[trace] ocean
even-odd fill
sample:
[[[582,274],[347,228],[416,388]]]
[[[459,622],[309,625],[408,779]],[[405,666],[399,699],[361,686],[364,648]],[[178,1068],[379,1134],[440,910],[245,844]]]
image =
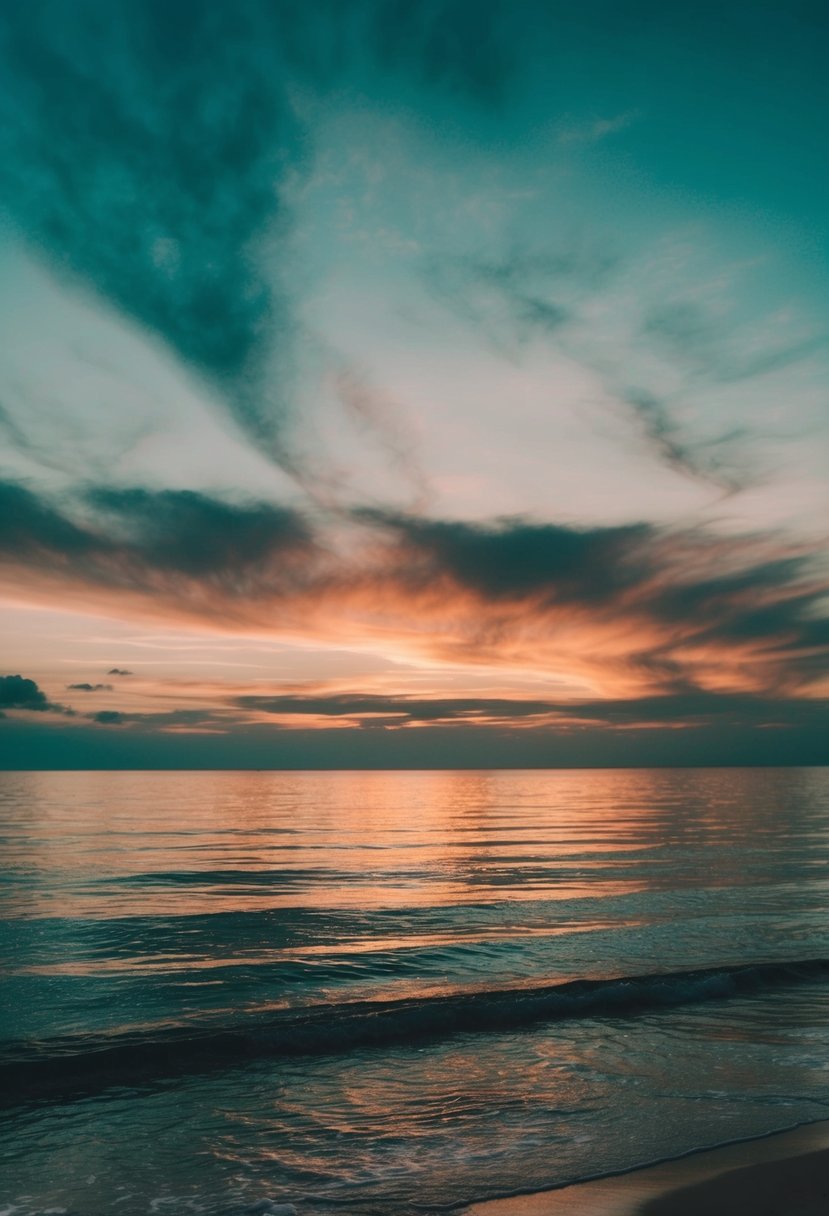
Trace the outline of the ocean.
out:
[[[285,1212],[311,1215],[401,1216],[450,1210],[487,1197],[545,1188],[828,1117],[829,1100],[829,769],[361,772],[97,772],[0,774],[0,1003],[0,1212],[1,1216]]]

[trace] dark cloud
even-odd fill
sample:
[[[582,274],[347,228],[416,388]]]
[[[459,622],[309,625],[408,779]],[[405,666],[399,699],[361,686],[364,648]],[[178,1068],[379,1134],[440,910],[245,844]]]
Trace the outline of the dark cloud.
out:
[[[237,504],[189,492],[97,489],[61,509],[18,485],[0,485],[0,558],[15,586],[68,587],[78,594],[106,592],[107,602],[133,612],[137,603],[188,619],[328,640],[404,637],[417,652],[442,661],[503,664],[554,672],[572,670],[595,686],[645,688],[676,694],[711,686],[750,689],[757,695],[788,696],[817,687],[829,671],[829,582],[814,553],[778,536],[730,537],[702,529],[667,529],[647,524],[585,528],[515,518],[476,523],[370,509],[316,521],[317,532],[297,512],[263,503]]]
[[[113,685],[100,683],[95,684],[85,683],[78,683],[70,684],[66,686],[68,690],[73,690],[90,692],[107,691],[112,691]]]
[[[0,483],[0,559],[16,561],[54,576],[119,590],[185,594],[203,582],[229,596],[248,596],[264,585],[274,587],[289,579],[297,559],[313,547],[311,537],[300,515],[288,509],[261,503],[238,505],[189,491],[166,491],[94,489],[73,503],[75,518],[17,483]],[[108,674],[130,674],[113,668]]]
[[[113,675],[121,677],[129,676],[133,674],[130,670],[116,668],[112,668],[106,673],[109,675]]]
[[[746,569],[665,587],[655,601],[654,608],[660,620],[666,621],[695,622],[694,645],[706,643],[765,646],[779,668],[779,679],[784,687],[810,684],[829,673],[829,599],[825,582],[807,578],[808,564],[801,558],[789,557],[758,562]]]
[[[280,695],[244,695],[233,698],[232,704],[238,708],[280,715],[316,715],[329,717],[364,718],[379,720],[379,724],[440,721],[468,721],[478,718],[517,718],[542,715],[554,709],[549,702],[537,700],[517,700],[505,698],[427,698],[354,693],[340,694],[307,694],[287,693]]]
[[[48,699],[45,694],[34,681],[19,675],[0,676],[0,705],[6,708],[18,708],[41,711],[47,711],[50,707]]]
[[[100,711],[84,715],[87,719],[99,725],[110,726],[122,726],[155,731],[159,730],[194,729],[202,728],[218,731],[226,729],[234,720],[225,715],[210,710],[192,709],[179,709],[171,711],[149,712]]]
[[[265,242],[283,220],[282,187],[287,167],[301,161],[301,136],[284,93],[284,73],[258,35],[264,5],[215,6],[188,0],[170,6],[155,0],[126,0],[115,9],[96,0],[80,0],[70,11],[58,0],[36,0],[5,13],[5,141],[1,176],[4,204],[25,236],[58,267],[87,284],[160,337],[182,358],[221,388],[238,419],[256,439],[271,444],[276,433],[275,398],[263,395],[264,367],[275,339],[288,323]]]
[[[617,728],[639,728],[656,725],[666,727],[682,726],[699,728],[721,724],[733,727],[751,727],[757,729],[771,727],[797,729],[825,724],[829,729],[829,701],[825,698],[805,699],[686,689],[679,692],[662,695],[558,704],[557,710],[562,716],[575,719],[585,727],[592,723]]]
[[[439,697],[427,698],[384,694],[297,692],[274,695],[251,694],[232,698],[235,708],[280,716],[309,716],[363,720],[361,725],[382,727],[437,722],[463,727],[475,724],[515,724],[524,729],[589,729],[595,725],[620,729],[683,726],[701,728],[723,723],[731,727],[790,728],[829,726],[829,699],[808,700],[689,690],[677,693],[632,698],[582,701],[529,698],[479,697]]]
[[[64,566],[75,557],[79,557],[93,544],[93,539],[45,500],[17,482],[0,482],[0,551],[4,556],[24,559],[26,565],[37,566],[40,554],[47,555]]]
[[[290,187],[312,158],[312,136],[296,115],[296,87],[324,90],[348,86],[406,97],[406,81],[429,84],[485,101],[497,98],[510,74],[510,52],[504,26],[510,10],[501,0],[423,0],[413,4],[387,0],[310,4],[290,0],[242,0],[214,5],[200,0],[123,0],[115,6],[104,0],[33,0],[5,7],[0,45],[0,188],[3,208],[28,243],[62,273],[93,291],[162,340],[173,353],[217,388],[234,416],[255,442],[291,468],[283,437],[295,322],[294,291],[284,264],[284,240],[291,227]]]
[[[813,683],[829,673],[829,584],[809,551],[781,551],[767,538],[720,539],[702,530],[670,531],[646,524],[586,529],[509,519],[486,524],[436,520],[377,511],[361,511],[360,518],[377,524],[387,538],[393,538],[391,561],[402,586],[412,590],[449,584],[473,592],[480,601],[481,639],[494,630],[487,608],[524,603],[543,636],[545,614],[562,608],[591,613],[594,618],[643,625],[644,640],[630,642],[629,662],[642,671],[657,677],[666,688],[681,689],[692,676],[687,672],[695,651],[751,645],[758,670],[767,661],[762,680],[775,682],[777,692]],[[516,626],[514,617],[501,626],[495,617],[495,634]]]
[[[71,715],[72,711],[61,705],[49,701],[46,695],[33,680],[17,674],[13,675],[0,676],[0,708],[44,712],[50,712]]]
[[[367,510],[360,517],[375,523],[404,547],[405,581],[430,582],[444,574],[494,600],[539,595],[548,600],[593,603],[609,601],[626,588],[641,582],[648,574],[653,563],[646,544],[657,532],[646,524],[604,528],[580,528],[510,519],[484,524],[440,520]]]
[[[88,501],[111,535],[122,539],[122,543],[145,557],[147,564],[158,570],[170,570],[193,576],[219,575],[224,571],[240,572],[258,568],[280,550],[284,552],[308,542],[308,533],[300,516],[292,510],[263,504],[240,506],[189,491],[152,491],[137,489],[99,489],[89,492]]]

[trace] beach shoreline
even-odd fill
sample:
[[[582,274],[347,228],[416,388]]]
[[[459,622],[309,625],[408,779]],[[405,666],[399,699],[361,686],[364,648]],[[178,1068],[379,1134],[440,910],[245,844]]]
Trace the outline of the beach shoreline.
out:
[[[687,1216],[704,1211],[707,1216],[822,1216],[829,1212],[829,1120],[823,1120],[768,1135],[696,1151],[681,1157],[636,1168],[631,1171],[579,1182],[549,1190],[476,1202],[460,1210],[459,1216]]]

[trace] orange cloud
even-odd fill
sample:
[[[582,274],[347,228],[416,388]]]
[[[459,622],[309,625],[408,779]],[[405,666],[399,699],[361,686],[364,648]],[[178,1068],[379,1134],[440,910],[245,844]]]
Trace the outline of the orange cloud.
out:
[[[14,528],[0,551],[0,577],[8,595],[34,602],[59,602],[99,613],[192,624],[218,631],[379,652],[392,658],[494,675],[501,681],[543,680],[571,703],[597,698],[622,700],[698,691],[763,696],[815,696],[825,684],[829,667],[829,622],[820,614],[829,583],[815,573],[811,554],[773,536],[729,538],[700,530],[668,531],[645,525],[587,530],[511,519],[484,525],[369,512],[311,522],[286,509],[253,504],[234,505],[191,494],[110,491],[93,496],[94,522],[81,521],[16,487]]]

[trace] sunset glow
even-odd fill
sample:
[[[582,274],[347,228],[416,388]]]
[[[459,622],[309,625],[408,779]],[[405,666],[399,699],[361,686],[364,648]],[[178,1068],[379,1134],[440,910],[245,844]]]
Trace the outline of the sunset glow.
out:
[[[806,26],[781,9],[773,21],[781,76],[768,86],[762,38],[723,13],[709,101],[699,98],[697,69],[705,22],[672,7],[625,27],[599,4],[593,23],[537,5],[485,4],[469,40],[467,5],[417,6],[398,29],[371,3],[334,7],[324,23],[292,5],[190,6],[162,21],[153,5],[126,4],[118,21],[98,21],[93,0],[74,13],[50,2],[10,15],[5,39],[0,370],[0,587],[5,653],[0,699],[4,766],[404,766],[571,763],[701,763],[713,743],[717,763],[825,760],[829,663],[824,207],[811,170],[827,86]]]

